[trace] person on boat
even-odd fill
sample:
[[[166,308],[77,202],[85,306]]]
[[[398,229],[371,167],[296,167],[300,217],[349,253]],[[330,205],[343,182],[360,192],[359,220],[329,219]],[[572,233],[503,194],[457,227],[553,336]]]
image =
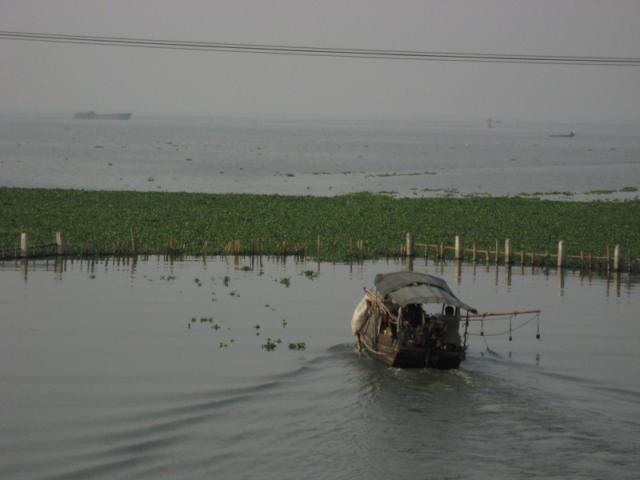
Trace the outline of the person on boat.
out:
[[[396,324],[393,320],[389,315],[385,315],[386,322],[386,327],[385,334],[395,339],[397,338],[397,326],[402,320],[402,310],[399,305],[392,302],[385,302],[385,305],[392,316],[394,316],[397,320],[398,324]]]
[[[420,305],[416,304],[407,304],[406,306],[400,309],[401,315],[400,313],[398,323],[401,327],[401,340],[403,344],[407,343],[411,344],[415,344],[418,336],[419,327],[422,325],[422,309]]]
[[[411,325],[414,329],[422,324],[422,310],[420,306],[415,304],[410,304],[405,307],[404,313],[404,321]]]
[[[460,321],[459,315],[456,314],[454,307],[449,305],[445,308],[443,320],[444,320],[444,331],[440,341],[444,344],[460,345],[459,325]]]

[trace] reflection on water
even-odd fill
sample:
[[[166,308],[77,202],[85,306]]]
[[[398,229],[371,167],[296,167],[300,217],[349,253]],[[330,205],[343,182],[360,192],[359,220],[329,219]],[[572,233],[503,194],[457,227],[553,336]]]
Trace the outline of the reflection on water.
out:
[[[480,268],[486,273],[493,272],[495,285],[500,286],[501,282],[507,287],[511,286],[513,275],[525,276],[529,274],[550,276],[553,271],[555,275],[557,288],[564,296],[565,277],[579,275],[581,287],[585,285],[584,279],[590,286],[594,279],[605,285],[605,294],[620,297],[624,288],[626,293],[630,294],[633,286],[640,282],[640,275],[620,272],[569,271],[565,269],[551,269],[547,267],[521,267],[489,265],[483,266],[453,261],[449,262],[431,262],[431,267],[435,269],[435,273],[444,276],[446,269],[451,269],[453,274],[450,283],[460,285],[464,265],[475,279]],[[19,259],[0,262],[0,268],[19,267],[23,280],[27,282],[29,270],[37,270],[52,271],[61,278],[68,266],[78,264],[81,271],[94,272],[97,265],[102,265],[105,272],[114,269],[127,268],[130,272],[131,280],[135,278],[139,257],[127,257],[92,259],[68,259],[60,257],[54,257],[50,259]],[[235,268],[263,274],[265,257],[261,256],[229,256],[224,259],[228,262],[230,258]],[[288,260],[299,264],[313,267],[316,274],[320,274],[321,262],[309,263],[300,259],[291,260],[286,257],[266,257],[268,261],[282,262],[285,266]],[[415,262],[421,262],[421,267],[430,264],[429,260],[416,260],[410,256],[401,261],[395,261],[399,268],[413,271]],[[347,263],[351,274],[355,270],[363,273],[365,262]],[[170,265],[179,260],[174,257],[161,257]],[[205,269],[208,259],[219,257],[198,257]],[[149,256],[140,258],[149,262]]]
[[[395,271],[408,266],[394,259],[350,264],[310,263],[290,258],[246,257],[169,258],[140,257],[85,260],[60,259],[1,262],[0,385],[2,396],[0,414],[0,477],[5,478],[327,478],[389,477],[394,478],[634,478],[640,464],[638,409],[640,382],[638,277],[626,274],[606,276],[554,270],[462,264],[436,264],[415,258],[413,269],[444,277],[458,297],[484,312],[540,308],[542,337],[537,339],[536,322],[520,317],[473,323],[469,355],[459,371],[400,370],[387,367],[354,350],[348,322],[364,286],[371,286],[375,273]],[[288,350],[289,342],[306,342],[305,351]],[[270,337],[277,347],[271,353],[260,347]]]

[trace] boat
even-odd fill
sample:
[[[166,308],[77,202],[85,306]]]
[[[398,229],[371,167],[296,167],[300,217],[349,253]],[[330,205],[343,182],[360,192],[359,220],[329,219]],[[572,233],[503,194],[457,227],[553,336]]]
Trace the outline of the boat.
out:
[[[133,114],[129,113],[97,113],[94,111],[89,111],[85,112],[79,112],[75,113],[74,118],[79,119],[100,119],[123,120],[129,120]]]
[[[567,133],[554,133],[549,135],[549,137],[555,137],[570,138],[575,136],[575,132],[573,131],[571,131]]]
[[[408,271],[377,274],[374,280],[375,291],[366,289],[363,297],[355,309],[351,322],[352,332],[356,338],[356,348],[367,353],[372,357],[392,367],[405,368],[423,368],[456,369],[465,358],[469,320],[469,314],[477,314],[477,310],[458,299],[443,279],[427,274]],[[466,316],[464,334],[459,335],[462,315]]]

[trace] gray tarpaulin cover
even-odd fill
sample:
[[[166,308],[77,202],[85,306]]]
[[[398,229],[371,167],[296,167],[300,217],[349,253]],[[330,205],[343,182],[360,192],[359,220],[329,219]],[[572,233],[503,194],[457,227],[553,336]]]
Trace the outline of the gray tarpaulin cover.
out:
[[[403,271],[392,273],[376,275],[374,283],[379,293],[384,297],[389,299],[403,307],[409,304],[432,303],[438,303],[456,306],[475,313],[475,309],[460,301],[450,289],[444,280],[427,274]]]

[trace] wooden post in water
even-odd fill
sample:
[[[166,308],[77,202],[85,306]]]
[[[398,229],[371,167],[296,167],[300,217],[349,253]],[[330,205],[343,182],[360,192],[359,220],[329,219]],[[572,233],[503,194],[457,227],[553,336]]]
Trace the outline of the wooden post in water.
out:
[[[560,240],[558,243],[557,265],[557,268],[562,269],[565,265],[565,248],[564,241]]]
[[[495,245],[495,260],[496,266],[499,262],[499,242],[496,238]]]
[[[27,233],[23,232],[22,231],[20,238],[20,255],[23,257],[28,257],[28,237]]]
[[[512,261],[512,243],[511,239],[505,239],[504,256],[504,261],[505,265],[511,265]]]
[[[406,232],[405,254],[409,257],[413,257],[415,253],[414,248],[415,247],[414,242],[413,236],[411,232]]]
[[[462,258],[461,240],[459,235],[456,235],[454,239],[454,259],[459,262]]]
[[[321,246],[321,239],[320,234],[317,234],[316,251],[316,255],[318,259],[320,258]]]
[[[130,230],[131,244],[131,250],[134,255],[136,254],[136,243],[135,226],[132,225]]]
[[[477,241],[473,240],[472,245],[472,261],[475,266],[477,254],[477,247],[476,242]]]
[[[618,273],[621,269],[621,249],[619,244],[616,244],[614,248],[613,270]]]
[[[62,235],[61,232],[57,231],[54,235],[56,247],[56,255],[60,256],[63,255],[64,250],[63,249]]]

